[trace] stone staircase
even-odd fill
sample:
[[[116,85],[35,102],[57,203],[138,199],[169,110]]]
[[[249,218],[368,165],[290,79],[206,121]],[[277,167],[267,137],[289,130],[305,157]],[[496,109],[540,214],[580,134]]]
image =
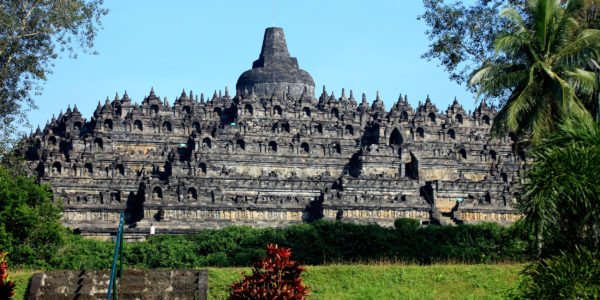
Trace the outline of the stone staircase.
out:
[[[117,284],[117,299],[128,300],[160,300],[207,299],[208,287],[208,270],[125,270],[122,278]],[[30,287],[29,300],[65,300],[69,299],[90,300],[103,300],[107,298],[107,291],[109,284],[110,270],[92,271],[82,270],[84,271],[52,271],[34,274]]]

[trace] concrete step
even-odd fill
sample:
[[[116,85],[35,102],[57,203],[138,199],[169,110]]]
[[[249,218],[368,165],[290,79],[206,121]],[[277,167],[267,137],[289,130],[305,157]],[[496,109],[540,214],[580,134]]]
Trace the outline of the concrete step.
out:
[[[208,274],[206,270],[125,270],[122,279],[117,282],[117,293],[120,299],[206,299],[208,286]],[[110,272],[106,270],[100,271],[55,271],[34,274],[28,299],[35,300],[42,299],[51,300],[74,299],[105,299],[109,283]]]
[[[122,300],[170,300],[183,300],[196,299],[196,291],[172,291],[174,292],[150,293],[143,293],[131,292],[117,293],[117,299]],[[45,294],[38,297],[39,300],[71,300],[75,299],[80,300],[105,300],[107,296],[106,292],[102,293],[98,293],[93,295],[71,294]]]

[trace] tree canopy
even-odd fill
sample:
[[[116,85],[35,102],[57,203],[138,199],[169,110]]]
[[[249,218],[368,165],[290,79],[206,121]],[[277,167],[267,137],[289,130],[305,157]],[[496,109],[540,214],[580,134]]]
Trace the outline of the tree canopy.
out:
[[[16,176],[4,167],[0,167],[0,251],[11,252],[11,260],[17,264],[27,264],[31,266],[44,267],[49,264],[63,244],[65,231],[60,223],[61,209],[52,202],[52,196],[48,185],[38,185],[33,179],[20,175]]]
[[[514,5],[522,8],[526,0],[477,0],[471,5],[465,5],[462,1],[434,0],[423,0],[425,11],[419,18],[424,21],[429,28],[426,33],[431,43],[428,50],[421,57],[431,60],[437,60],[449,74],[449,78],[460,84],[466,83],[475,69],[484,63],[500,59],[495,57],[494,42],[495,37],[507,27],[507,21],[499,17],[499,10],[506,5]]]
[[[496,95],[508,90],[510,94],[494,121],[493,129],[496,133],[515,132],[520,135],[530,133],[534,142],[538,142],[542,137],[552,131],[563,118],[572,117],[582,119],[592,117],[579,98],[591,99],[596,89],[596,77],[594,72],[585,69],[590,60],[596,61],[600,56],[600,30],[584,28],[575,17],[580,9],[579,1],[571,1],[563,5],[560,0],[531,0],[522,14],[516,7],[504,8],[500,14],[507,22],[508,28],[494,39],[495,49],[503,59],[484,63],[470,78],[469,85],[477,87],[478,93]]]
[[[473,72],[486,63],[501,63],[506,62],[508,58],[497,52],[494,43],[495,39],[510,28],[509,20],[500,15],[501,10],[509,6],[521,13],[526,22],[529,16],[524,13],[528,6],[528,0],[476,0],[469,4],[456,0],[423,0],[425,11],[419,18],[425,22],[428,27],[426,34],[430,42],[428,49],[421,57],[436,61],[449,73],[449,78],[460,84],[467,83]],[[569,2],[573,7],[578,6],[573,17],[577,20],[582,28],[600,28],[600,0],[577,0]],[[498,101],[502,107],[511,93],[510,88],[486,93],[486,99]],[[475,87],[471,86],[470,90],[475,92]],[[562,5],[567,1],[561,1]]]
[[[52,63],[62,51],[74,58],[79,50],[90,54],[96,36],[101,26],[100,18],[109,11],[102,7],[103,0],[53,0],[49,1],[29,0],[0,0],[0,150],[5,150],[13,139],[15,130],[19,124],[27,124],[27,111],[35,106],[34,95],[41,92],[42,82],[46,80],[53,67]]]

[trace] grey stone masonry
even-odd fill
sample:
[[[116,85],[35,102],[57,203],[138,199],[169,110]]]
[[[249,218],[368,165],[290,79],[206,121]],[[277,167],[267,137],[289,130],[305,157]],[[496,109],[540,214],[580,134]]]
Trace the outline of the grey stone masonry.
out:
[[[116,298],[126,300],[156,299],[167,300],[182,300],[195,299],[204,300],[208,298],[208,270],[136,270],[124,270],[122,278],[117,278],[116,285]],[[28,300],[88,299],[93,300],[100,300],[107,299],[110,280],[110,270],[81,270],[77,271],[62,270],[33,274],[29,288]]]
[[[267,28],[261,54],[251,70],[239,77],[236,95],[231,96],[227,89],[208,98],[183,91],[172,104],[159,98],[152,89],[140,104],[132,102],[127,94],[98,104],[90,120],[85,120],[77,107],[69,108],[26,139],[21,145],[20,152],[39,181],[52,185],[55,200],[64,206],[63,223],[85,234],[106,235],[117,227],[119,212],[124,211],[132,232],[147,233],[151,225],[160,233],[181,233],[231,225],[280,226],[320,219],[339,219],[350,222],[392,225],[395,219],[405,217],[446,224],[488,221],[510,223],[520,218],[512,206],[514,199],[513,185],[526,154],[516,150],[514,135],[491,139],[489,130],[497,111],[483,100],[474,112],[466,112],[456,100],[443,112],[428,98],[414,109],[403,96],[387,111],[378,94],[370,104],[365,94],[359,102],[351,91],[342,90],[339,98],[325,89],[317,99],[314,95],[314,84],[309,74],[299,69],[296,59],[289,56],[281,28]]]
[[[296,58],[290,57],[285,39],[283,30],[280,28],[266,28],[261,52],[258,60],[254,61],[252,69],[245,72],[238,78],[237,87],[238,91],[245,94],[252,93],[260,97],[302,98],[307,101],[314,97],[314,82],[310,74],[305,71],[300,69]]]

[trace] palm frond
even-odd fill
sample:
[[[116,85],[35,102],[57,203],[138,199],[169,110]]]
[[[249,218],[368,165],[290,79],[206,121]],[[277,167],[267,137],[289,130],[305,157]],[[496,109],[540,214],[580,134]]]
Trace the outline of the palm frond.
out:
[[[568,70],[564,72],[566,78],[572,85],[576,90],[585,95],[592,95],[595,90],[598,89],[596,75],[594,72],[585,70],[580,68],[576,68],[573,70]]]
[[[505,8],[500,11],[500,16],[506,19],[509,23],[516,31],[527,32],[528,32],[528,29],[526,24],[521,15],[516,9],[509,7],[510,8]]]
[[[522,124],[524,120],[531,117],[530,113],[534,109],[534,105],[536,101],[536,90],[539,89],[538,82],[535,76],[535,68],[531,68],[529,71],[529,75],[524,87],[520,92],[514,94],[507,104],[506,123],[508,129],[517,132],[523,128]]]
[[[554,56],[555,61],[560,64],[582,66],[589,59],[598,59],[600,56],[600,30],[592,29],[588,29],[581,32],[576,39],[562,47]]]
[[[600,60],[600,30],[583,30],[569,10],[577,5],[560,0],[530,0],[527,12],[527,22],[515,8],[502,9],[501,15],[511,24],[506,32],[498,36],[494,44],[499,56],[507,58],[503,62],[494,61],[483,66],[473,74],[469,81],[469,85],[477,89],[478,96],[499,94],[498,92],[512,91],[509,98],[496,117],[492,128],[494,135],[500,135],[501,130],[511,130],[518,134],[531,133],[536,142],[555,128],[561,118],[569,116],[583,120],[591,116],[576,95],[587,96],[598,90],[592,73],[582,69],[590,59]]]

